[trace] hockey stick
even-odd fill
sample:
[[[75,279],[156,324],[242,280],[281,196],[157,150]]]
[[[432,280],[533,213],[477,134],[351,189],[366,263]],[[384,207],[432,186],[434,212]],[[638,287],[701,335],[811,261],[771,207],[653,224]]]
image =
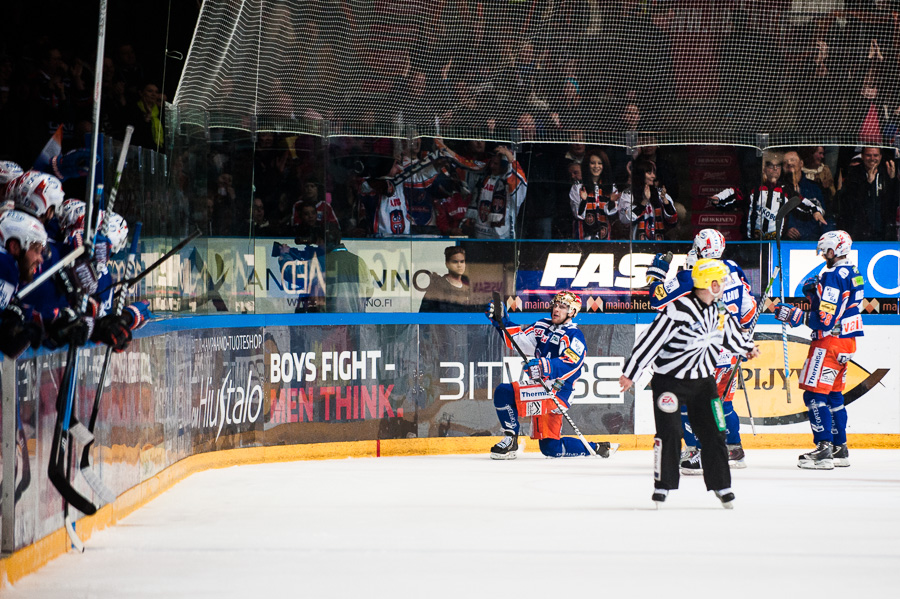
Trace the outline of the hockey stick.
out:
[[[568,414],[568,410],[556,396],[556,394],[547,383],[543,379],[539,379],[540,383],[572,428],[591,456],[597,456],[596,452],[590,444],[584,437],[574,422]],[[499,293],[495,291],[492,295],[494,308],[492,312],[492,318],[508,340],[510,344],[525,362],[527,363],[529,359],[507,329],[497,313],[498,309],[502,311],[502,299]]]
[[[738,370],[738,374],[741,386],[742,386],[748,411],[752,434],[756,436],[755,424],[754,419],[750,405],[749,396],[746,386],[742,371],[741,364],[742,360],[739,359],[735,369]]]
[[[778,267],[782,274],[780,282],[780,295],[781,303],[785,303],[785,297],[781,243],[782,229],[784,220],[787,214],[799,206],[801,202],[800,196],[792,196],[784,205],[780,207],[776,214],[776,228],[775,233],[778,258]],[[790,377],[790,373],[788,351],[787,330],[788,326],[786,322],[782,322],[782,335],[784,362],[785,384],[787,395],[787,403],[791,403]]]
[[[66,364],[57,400],[57,407],[58,413],[51,445],[51,453],[48,466],[48,477],[67,503],[87,515],[95,513],[97,508],[87,499],[80,494],[71,484],[66,475],[66,461],[71,455],[69,450],[70,446],[74,418],[71,412],[75,383],[73,373],[76,368],[77,347],[70,343],[68,351]],[[84,426],[77,422],[77,426]]]
[[[51,277],[59,271],[73,262],[85,252],[84,246],[79,246],[62,258],[55,264],[42,273],[30,283],[17,292],[15,298],[21,299],[27,296]]]
[[[126,285],[130,287],[134,286],[172,256],[180,251],[189,243],[203,233],[198,229],[188,237],[184,239],[156,261],[145,269],[135,277],[128,279],[124,279],[110,285],[98,293],[101,294],[111,288]]]
[[[774,281],[779,275],[781,271],[780,267],[776,267],[772,274],[766,287],[761,296],[754,315],[748,330],[750,340],[752,341],[756,326],[763,310],[765,302],[770,296]],[[737,361],[731,372],[724,392],[720,400],[724,402],[733,383],[735,375],[740,371],[742,362],[743,358],[739,356]],[[751,427],[755,437],[756,434],[748,395],[745,387],[745,398],[751,421]],[[743,385],[743,376],[741,370],[741,380]]]
[[[90,452],[93,440],[82,448],[80,467],[83,477],[91,488],[104,503],[113,503],[117,496],[105,485],[97,474],[91,467]],[[88,426],[88,430],[93,434],[98,416],[100,402],[104,393],[105,382],[113,350],[112,346],[107,346],[92,409]],[[135,267],[135,259],[142,225],[139,221],[135,226],[130,249],[126,271],[130,275]],[[127,284],[119,290],[114,306],[114,313],[120,316],[124,308],[127,294],[130,288]]]

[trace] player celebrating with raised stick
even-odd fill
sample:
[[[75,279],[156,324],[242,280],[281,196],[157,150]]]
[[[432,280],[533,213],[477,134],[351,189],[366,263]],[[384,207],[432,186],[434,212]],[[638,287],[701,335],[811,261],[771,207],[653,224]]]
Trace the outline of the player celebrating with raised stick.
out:
[[[843,394],[847,365],[856,351],[856,338],[863,335],[863,326],[858,304],[863,297],[863,279],[856,266],[848,262],[852,241],[846,231],[833,231],[822,234],[817,245],[817,254],[822,254],[826,264],[820,275],[806,280],[803,286],[803,294],[812,302],[808,313],[785,303],[776,304],[775,318],[792,326],[806,324],[812,331],[812,339],[807,357],[800,375],[800,383],[816,445],[814,450],[799,457],[798,467],[806,469],[830,469],[849,466],[846,432],[847,417]]]
[[[657,504],[666,500],[669,490],[678,488],[681,441],[680,405],[685,404],[695,434],[701,443],[701,457],[704,465],[703,474],[707,489],[713,491],[725,507],[730,509],[735,496],[730,487],[731,481],[724,433],[726,428],[721,402],[717,392],[714,372],[719,354],[723,349],[750,359],[759,355],[759,350],[742,333],[739,320],[719,301],[725,289],[730,270],[721,260],[699,258],[692,270],[693,287],[691,292],[668,304],[640,336],[620,378],[623,392],[628,390],[649,365],[655,367],[651,382],[656,430],[654,445],[654,466],[655,489],[652,498]]]
[[[508,348],[513,348],[514,343],[520,353],[535,356],[525,364],[525,375],[531,379],[532,384],[502,383],[495,390],[494,403],[505,437],[491,449],[491,459],[515,459],[518,448],[519,417],[532,416],[532,438],[538,439],[542,454],[549,457],[585,456],[591,454],[576,427],[576,432],[581,438],[561,437],[563,414],[561,406],[568,408],[574,382],[579,378],[586,353],[586,343],[583,335],[573,320],[582,306],[580,298],[572,292],[559,292],[551,301],[551,317],[524,328],[514,325],[507,317],[502,303],[498,301],[490,302],[486,314],[503,338]],[[605,442],[590,444],[595,454],[608,458],[618,447]],[[548,395],[554,393],[558,404]]]

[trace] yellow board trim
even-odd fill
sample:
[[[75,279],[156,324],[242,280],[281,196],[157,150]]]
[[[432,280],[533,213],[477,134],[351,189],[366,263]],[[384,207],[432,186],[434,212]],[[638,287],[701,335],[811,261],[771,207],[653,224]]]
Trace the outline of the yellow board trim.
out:
[[[120,495],[114,503],[104,506],[91,516],[85,516],[76,522],[76,531],[84,542],[95,532],[109,527],[194,473],[212,469],[243,465],[306,460],[341,459],[352,457],[386,457],[486,453],[499,437],[445,437],[436,438],[403,439],[241,448],[209,452],[187,457]],[[0,590],[35,572],[52,560],[68,551],[70,541],[62,528],[0,560]],[[744,449],[776,449],[807,448],[811,446],[811,436],[807,434],[774,434],[744,435],[742,439]],[[854,449],[900,449],[900,434],[850,434],[847,443]],[[653,435],[590,435],[588,440],[620,443],[620,450],[650,450],[653,444]],[[539,452],[537,442],[526,445],[526,452]]]

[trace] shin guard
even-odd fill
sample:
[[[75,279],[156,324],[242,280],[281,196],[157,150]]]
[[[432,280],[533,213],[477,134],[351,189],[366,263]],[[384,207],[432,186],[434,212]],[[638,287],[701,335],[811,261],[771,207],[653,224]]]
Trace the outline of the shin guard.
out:
[[[847,441],[846,432],[846,428],[848,416],[845,407],[843,394],[840,392],[832,392],[828,395],[828,399],[832,420],[833,445],[845,445]]]
[[[809,391],[805,391],[803,397],[805,403],[808,408],[808,415],[815,443],[826,441],[830,443],[833,441],[832,428],[832,417],[827,395],[822,394]]]

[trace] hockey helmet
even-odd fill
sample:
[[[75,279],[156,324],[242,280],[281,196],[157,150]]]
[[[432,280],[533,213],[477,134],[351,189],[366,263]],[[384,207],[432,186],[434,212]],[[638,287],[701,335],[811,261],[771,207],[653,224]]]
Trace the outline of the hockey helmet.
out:
[[[6,196],[6,189],[9,184],[23,174],[23,170],[17,163],[10,161],[0,161],[0,201]]]
[[[11,210],[0,215],[0,244],[5,249],[10,240],[16,239],[25,251],[35,244],[45,247],[47,243],[47,235],[43,224],[33,216],[17,210]]]
[[[568,318],[573,318],[580,312],[582,305],[581,300],[577,294],[567,291],[556,293],[550,303],[551,311],[556,304],[567,307],[569,309]]]
[[[86,210],[86,206],[84,202],[78,199],[71,198],[63,201],[57,212],[58,219],[61,230],[67,235],[74,229],[82,228]]]
[[[64,193],[60,181],[52,175],[33,170],[25,173],[18,178],[7,191],[15,203],[16,209],[20,210],[39,218],[45,214],[52,205],[55,209],[60,206],[64,198]]]
[[[721,260],[706,258],[700,258],[696,263],[692,269],[692,276],[694,288],[701,289],[709,289],[713,281],[721,281],[728,276],[730,271],[726,265]]]
[[[725,248],[725,239],[720,231],[713,229],[703,229],[695,236],[693,246],[696,252],[698,258],[712,258],[716,259],[721,258]]]
[[[104,220],[108,220],[106,227],[106,233],[110,241],[110,255],[114,254],[120,251],[125,247],[129,230],[126,220],[120,215],[114,212],[109,212],[104,216]]]
[[[819,239],[817,245],[817,255],[823,254],[829,249],[833,249],[835,257],[841,257],[849,255],[851,250],[852,240],[849,234],[841,230],[825,232]]]

